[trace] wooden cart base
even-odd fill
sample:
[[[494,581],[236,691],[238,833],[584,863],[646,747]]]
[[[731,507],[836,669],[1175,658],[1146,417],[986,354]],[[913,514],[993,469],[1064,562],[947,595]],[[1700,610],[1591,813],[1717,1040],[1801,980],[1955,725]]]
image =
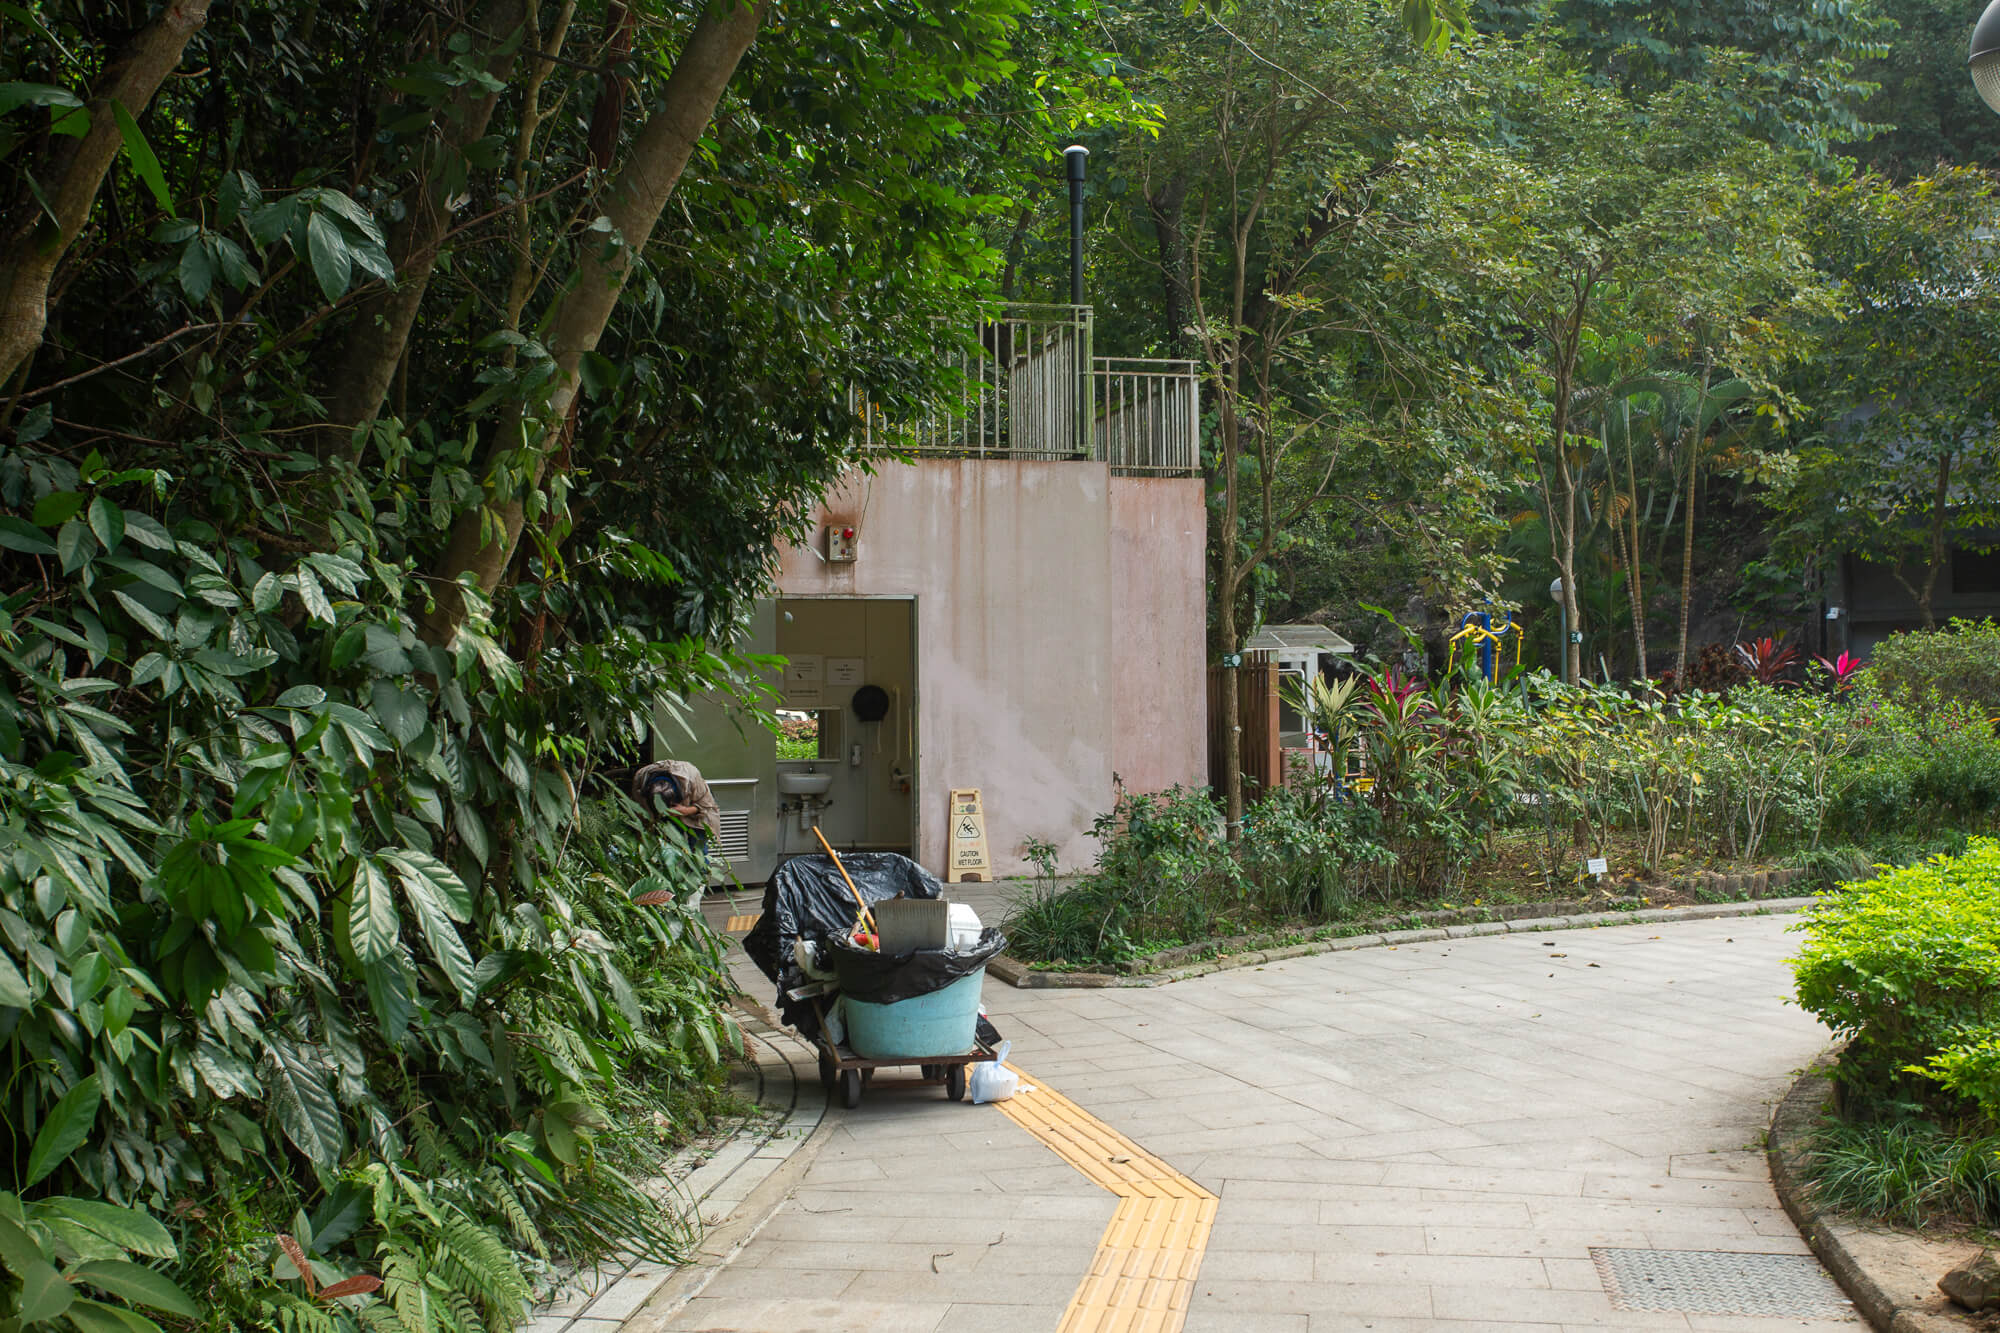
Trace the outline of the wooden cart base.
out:
[[[875,1070],[887,1068],[918,1068],[924,1083],[941,1083],[951,1101],[962,1101],[966,1092],[968,1065],[997,1059],[995,1050],[975,1037],[973,1050],[965,1053],[882,1059],[864,1058],[827,1038],[824,1013],[815,999],[814,1008],[821,1025],[816,1041],[820,1082],[830,1097],[838,1086],[843,1105],[851,1110],[860,1104],[863,1087],[871,1080]]]

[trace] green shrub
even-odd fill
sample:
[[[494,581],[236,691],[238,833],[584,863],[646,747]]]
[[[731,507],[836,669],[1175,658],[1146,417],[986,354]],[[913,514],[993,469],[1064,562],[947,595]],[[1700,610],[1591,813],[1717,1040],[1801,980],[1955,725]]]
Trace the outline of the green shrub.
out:
[[[1916,703],[1869,680],[1855,695],[1853,705],[1860,746],[1855,756],[1842,767],[1833,800],[1831,823],[1848,839],[1869,845],[1885,838],[1907,840],[1959,828],[1977,830],[1991,827],[2000,806],[2000,741],[1982,710],[1971,703],[1932,698]]]
[[[1244,876],[1225,839],[1222,815],[1207,790],[1177,786],[1163,793],[1124,796],[1113,811],[1097,817],[1092,830],[1101,847],[1094,870],[1071,888],[1057,889],[1049,872],[1003,924],[1013,951],[1036,961],[1115,962],[1131,958],[1142,949],[1201,939],[1232,929],[1247,900]],[[1030,856],[1052,873],[1053,862],[1031,845]]]
[[[628,1246],[667,1260],[686,1252],[686,1227],[630,1180],[683,1129],[651,1129],[700,1105],[735,1037],[721,1006],[722,948],[698,910],[707,868],[622,799],[578,813],[574,779],[597,749],[635,748],[641,700],[682,671],[691,648],[645,643],[544,647],[542,680],[527,678],[477,623],[445,650],[416,634],[417,584],[371,535],[273,572],[197,518],[170,519],[72,490],[57,507],[97,514],[100,536],[68,519],[73,559],[36,596],[0,602],[0,1032],[7,1068],[0,1142],[14,1169],[0,1188],[94,1199],[176,1220],[177,1280],[211,1328],[266,1327],[307,1292],[304,1277],[273,1276],[288,1240],[326,1277],[380,1279],[364,1310],[375,1328],[433,1298],[496,1328],[521,1317],[534,1280],[557,1258],[585,1262]],[[104,1089],[51,1175],[24,1170],[38,1136],[90,1089]],[[60,535],[14,519],[16,542],[54,542]]]
[[[1933,1079],[1944,1088],[1976,1106],[1992,1125],[2000,1126],[2000,1028],[1964,1033],[1964,1039],[1931,1057],[1926,1065],[1911,1071]]]
[[[1376,840],[1384,820],[1379,807],[1341,792],[1329,780],[1295,771],[1288,785],[1269,792],[1246,812],[1240,857],[1254,900],[1273,918],[1323,921],[1347,917],[1378,871],[1394,863],[1394,854]]]
[[[2000,714],[2000,622],[1954,618],[1944,629],[1898,633],[1874,646],[1867,677],[1884,695],[1915,704],[1931,699],[1968,704],[1988,719]]]
[[[1846,886],[1823,901],[1802,924],[1807,940],[1794,966],[1800,1004],[1849,1041],[1837,1072],[1851,1107],[1865,1115],[1888,1106],[1936,1100],[1936,1083],[1907,1072],[1960,1043],[1964,1034],[2000,1021],[2000,841],[1975,838],[1962,857],[1938,857],[1922,864],[1893,870],[1872,881]]]

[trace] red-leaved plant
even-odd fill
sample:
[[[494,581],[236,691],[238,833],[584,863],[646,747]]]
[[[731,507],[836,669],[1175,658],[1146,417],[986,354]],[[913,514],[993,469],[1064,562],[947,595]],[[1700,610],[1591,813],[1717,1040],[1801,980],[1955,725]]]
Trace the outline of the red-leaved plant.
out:
[[[1736,651],[1759,684],[1772,685],[1780,683],[1801,660],[1801,654],[1796,646],[1780,644],[1776,638],[1767,636],[1760,639],[1736,645]]]
[[[1814,662],[1828,674],[1833,693],[1837,696],[1844,696],[1853,688],[1862,663],[1850,653],[1843,651],[1836,658],[1816,657]]]

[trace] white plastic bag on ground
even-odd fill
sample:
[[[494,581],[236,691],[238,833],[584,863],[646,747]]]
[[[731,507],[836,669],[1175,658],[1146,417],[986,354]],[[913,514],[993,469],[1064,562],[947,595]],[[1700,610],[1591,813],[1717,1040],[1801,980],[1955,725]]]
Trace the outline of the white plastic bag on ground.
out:
[[[1003,1065],[1011,1048],[1011,1041],[1002,1041],[993,1061],[972,1064],[968,1084],[968,1090],[971,1101],[976,1104],[1006,1100],[1015,1095],[1019,1082],[1018,1075]]]

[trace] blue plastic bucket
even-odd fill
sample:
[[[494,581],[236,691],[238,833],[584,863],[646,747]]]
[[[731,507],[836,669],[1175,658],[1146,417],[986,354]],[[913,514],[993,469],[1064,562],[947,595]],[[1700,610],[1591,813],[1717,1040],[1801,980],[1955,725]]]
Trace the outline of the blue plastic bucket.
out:
[[[848,1045],[859,1056],[870,1059],[893,1059],[966,1054],[973,1049],[984,971],[983,967],[935,992],[889,1004],[876,1004],[846,998],[843,1003]]]

